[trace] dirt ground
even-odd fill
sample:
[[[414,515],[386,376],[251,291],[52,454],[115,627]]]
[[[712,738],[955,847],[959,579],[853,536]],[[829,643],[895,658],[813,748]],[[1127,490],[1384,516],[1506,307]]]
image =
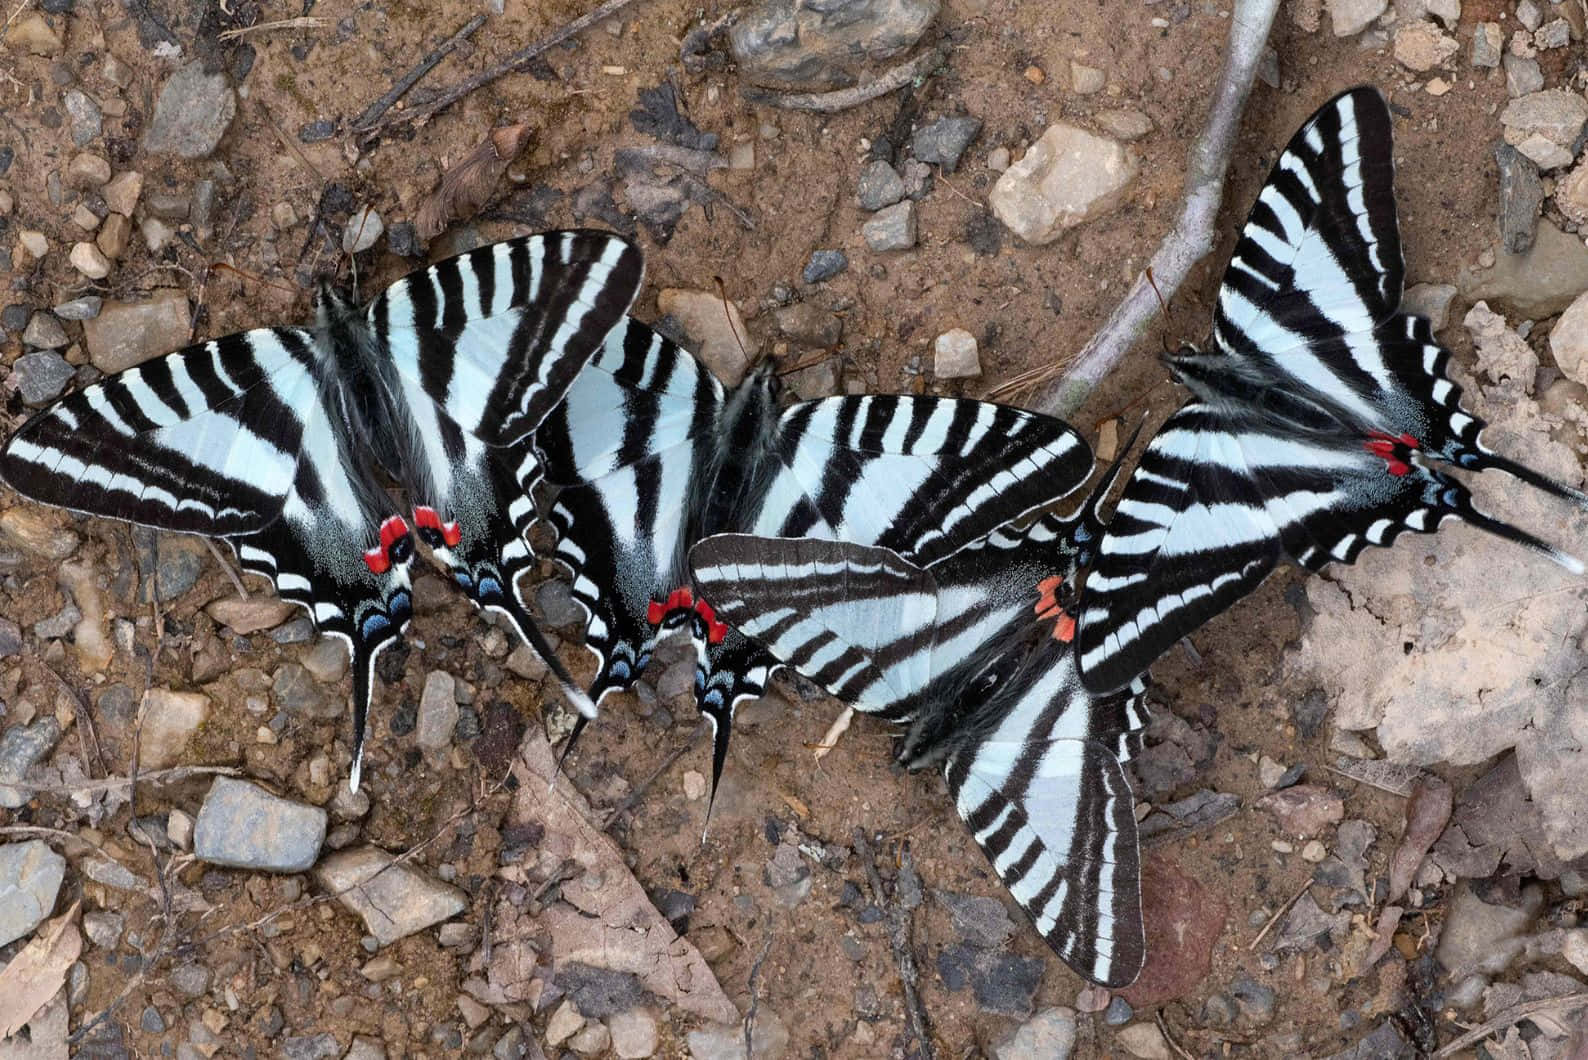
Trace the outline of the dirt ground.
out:
[[[173,283],[197,306],[196,337],[306,317],[300,265],[347,266],[305,223],[334,183],[393,223],[412,219],[443,171],[498,125],[528,121],[534,132],[520,167],[525,178],[471,224],[481,241],[577,222],[576,191],[613,172],[617,148],[647,142],[628,119],[639,91],[672,78],[691,121],[730,147],[753,143],[754,168],[717,170],[709,183],[738,210],[689,208],[665,244],[642,226],[649,278],[635,314],[653,320],[660,288],[724,289],[768,345],[778,287],[841,316],[840,384],[981,396],[1027,368],[1063,364],[1099,325],[1176,217],[1186,157],[1220,68],[1229,12],[1215,0],[1180,3],[946,0],[938,23],[951,46],[948,67],[915,97],[922,117],[966,112],[986,124],[959,167],[919,202],[919,246],[881,256],[866,249],[854,191],[867,146],[894,122],[896,95],[827,117],[745,103],[732,67],[689,75],[678,64],[682,37],[730,10],[728,3],[645,0],[552,53],[537,73],[505,77],[419,129],[356,148],[349,134],[303,143],[297,130],[323,118],[346,122],[477,8],[457,1],[219,5],[81,0],[51,19],[66,39],[59,58],[1,53],[0,144],[16,155],[2,182],[14,200],[6,242],[22,227],[45,231],[55,248],[43,262],[13,270],[8,300],[45,308],[89,291],[124,300]],[[648,892],[686,891],[697,903],[686,930],[733,1001],[776,1013],[789,1032],[788,1056],[905,1056],[905,1012],[886,924],[858,921],[844,886],[865,881],[851,841],[857,826],[878,837],[887,879],[905,840],[926,890],[1006,897],[948,803],[940,778],[892,768],[887,727],[861,719],[819,765],[810,756],[838,707],[782,680],[764,702],[745,710],[709,831],[701,842],[705,800],[686,796],[685,771],[707,771],[707,746],[687,705],[618,697],[569,763],[570,780],[602,813],[625,803],[680,743],[696,742],[610,830]],[[177,855],[177,877],[207,905],[163,922],[157,897],[92,881],[76,870],[90,843],[152,881],[151,856],[126,831],[133,814],[196,813],[209,779],[149,788],[93,825],[67,795],[45,792],[0,820],[13,828],[54,829],[73,865],[60,903],[124,912],[131,932],[119,947],[86,951],[87,987],[72,1003],[73,1027],[116,1003],[108,1024],[73,1051],[186,1056],[189,1024],[211,1013],[220,1056],[272,1055],[285,1035],[370,1036],[391,1056],[488,1052],[514,1024],[540,1034],[548,1014],[527,1003],[490,1011],[476,1028],[457,1004],[472,954],[421,931],[385,950],[401,970],[371,983],[360,923],[300,878],[223,871]],[[1205,983],[1160,1007],[1163,1027],[1194,1056],[1330,1055],[1407,1006],[1431,1014],[1443,1042],[1460,1030],[1413,1003],[1443,908],[1437,892],[1407,925],[1405,960],[1360,977],[1328,948],[1271,955],[1252,940],[1314,871],[1257,801],[1259,757],[1305,769],[1379,832],[1370,871],[1383,873],[1403,816],[1403,800],[1330,774],[1329,726],[1297,723],[1308,691],[1283,676],[1282,657],[1303,627],[1289,573],[1193,637],[1200,661],[1177,650],[1156,667],[1153,703],[1204,733],[1211,754],[1163,802],[1205,787],[1240,797],[1233,817],[1148,846],[1150,872],[1193,881],[1218,934]],[[1507,100],[1504,77],[1475,76],[1463,59],[1449,95],[1430,97],[1383,44],[1302,30],[1282,9],[1273,34],[1281,87],[1257,86],[1233,158],[1218,249],[1175,298],[1163,335],[1171,344],[1204,337],[1213,290],[1239,221],[1284,139],[1321,100],[1354,83],[1377,84],[1395,105],[1400,208],[1412,282],[1447,283],[1496,241],[1495,113]],[[94,713],[109,686],[190,688],[205,652],[232,652],[231,666],[207,684],[213,711],[181,761],[232,766],[294,799],[325,804],[349,760],[343,721],[298,721],[264,744],[235,670],[271,671],[314,647],[226,633],[202,608],[231,589],[211,559],[194,587],[153,614],[127,586],[135,551],[124,526],[52,514],[48,526],[75,530],[112,614],[134,619],[137,643],[99,673],[83,673],[58,639],[0,660],[0,698],[60,712],[48,666],[62,674],[81,707],[56,751],[86,759],[90,776],[126,774],[132,730]],[[499,699],[539,726],[542,689],[503,670],[503,639],[438,583],[421,587],[405,665],[385,664],[375,694],[361,842],[416,852],[415,865],[455,880],[471,897],[462,919],[488,933],[510,792],[500,786],[512,744],[495,729],[434,762],[392,720],[415,707],[427,673],[442,668],[475,685],[477,712]],[[132,69],[124,116],[105,118],[105,154],[145,173],[145,191],[182,190],[226,167],[212,234],[153,255],[138,237],[106,281],[89,284],[66,263],[73,201],[52,202],[48,179],[76,154],[58,99],[110,54]],[[1052,122],[1106,105],[1138,108],[1155,126],[1137,145],[1141,171],[1121,207],[1041,248],[986,234],[990,150],[1020,151]],[[213,157],[190,163],[142,155],[137,141],[170,64],[139,28],[163,23],[187,56],[218,55],[236,74],[240,46],[252,51],[234,123]],[[990,1055],[1022,1018],[984,1010],[970,990],[949,990],[936,964],[954,931],[930,897],[914,918],[922,997],[940,1056]],[[581,2],[510,3],[421,85],[446,85],[581,12]],[[1165,414],[1180,398],[1152,354],[1156,336],[1107,380],[1075,421],[1087,436],[1128,407]],[[28,557],[0,571],[0,613],[25,630],[64,607],[53,564]],[[849,855],[814,867],[811,893],[791,908],[764,881],[777,837],[794,826],[803,840]],[[1215,1026],[1204,1014],[1207,997],[1243,975],[1276,991],[1274,1014],[1260,1025]],[[962,385],[923,383],[934,337],[955,326],[981,339],[983,375]],[[1034,1007],[1074,1006],[1083,987],[1018,916],[1009,954],[1044,962]],[[1129,1056],[1100,1012],[1080,1015],[1077,1056]],[[417,265],[381,245],[358,261],[366,295]],[[799,281],[812,251],[843,248],[850,267],[819,286]],[[661,1005],[661,1055],[686,1056],[690,1017]],[[216,42],[217,31],[307,13],[322,22]],[[1071,60],[1104,70],[1108,87],[1096,98],[1069,91]],[[173,967],[209,968],[213,985],[194,997],[171,985]],[[1468,0],[1457,36],[1500,14],[1500,0]],[[1551,84],[1561,75],[1568,49],[1540,57]],[[278,232],[271,208],[292,204],[299,223]],[[18,424],[25,410],[12,398],[0,427]],[[330,783],[309,764],[330,748]],[[22,353],[13,332],[0,361]],[[590,665],[570,642],[569,665]]]

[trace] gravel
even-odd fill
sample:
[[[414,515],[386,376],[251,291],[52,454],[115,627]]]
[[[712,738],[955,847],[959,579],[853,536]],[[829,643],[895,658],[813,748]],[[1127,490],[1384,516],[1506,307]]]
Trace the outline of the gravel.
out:
[[[249,782],[227,777],[217,777],[201,806],[195,826],[194,853],[201,860],[213,864],[264,871],[301,872],[313,866],[325,838],[327,817],[326,810],[280,798]]]
[[[982,128],[982,120],[967,116],[942,117],[916,129],[912,137],[911,150],[918,161],[940,165],[944,173],[950,174],[954,172],[963,153],[979,134]]]
[[[841,250],[831,249],[824,249],[813,252],[809,261],[802,272],[802,280],[807,284],[815,284],[828,280],[844,271],[848,265],[848,259]]]
[[[28,725],[13,725],[0,738],[0,807],[17,810],[27,802],[28,794],[20,789],[5,787],[6,783],[21,782],[31,767],[47,756],[61,738],[62,732],[61,725],[52,715],[37,720]]]
[[[862,226],[862,235],[871,250],[877,252],[909,249],[915,245],[917,236],[915,205],[913,201],[906,200],[884,208]]]
[[[870,162],[862,169],[857,188],[857,202],[862,209],[874,212],[898,202],[905,197],[905,185],[898,172],[887,161],[878,159]]]
[[[86,295],[60,304],[54,307],[54,315],[61,320],[82,321],[96,318],[102,310],[103,299],[96,295]]]
[[[463,912],[469,904],[462,890],[429,877],[408,863],[396,863],[390,854],[374,846],[334,853],[315,869],[315,879],[326,892],[337,894],[341,903],[362,918],[367,930],[382,947]]]
[[[459,716],[456,681],[451,674],[437,670],[427,675],[420,701],[417,720],[417,741],[420,747],[428,751],[443,751],[451,746]]]

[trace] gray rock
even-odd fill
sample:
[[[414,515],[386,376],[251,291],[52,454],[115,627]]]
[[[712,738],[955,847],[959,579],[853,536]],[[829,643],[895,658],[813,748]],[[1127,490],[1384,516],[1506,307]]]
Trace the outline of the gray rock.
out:
[[[1354,36],[1365,29],[1385,11],[1388,6],[1388,0],[1328,0],[1328,9],[1334,35],[1338,37],[1347,37]]]
[[[300,125],[299,135],[300,141],[304,143],[316,143],[331,139],[336,133],[336,123],[329,119],[319,119]]]
[[[0,947],[30,934],[52,911],[65,874],[65,860],[40,839],[0,845]]]
[[[876,213],[862,228],[862,235],[871,250],[877,252],[909,249],[915,245],[917,236],[915,205],[913,201],[906,200],[887,207]]]
[[[1423,284],[1414,285],[1405,291],[1401,307],[1404,312],[1426,317],[1435,333],[1442,331],[1449,321],[1449,307],[1457,292],[1456,286],[1448,284]]]
[[[96,295],[85,295],[53,307],[55,316],[63,320],[82,321],[92,319],[98,316],[103,305],[103,299]]]
[[[0,313],[0,324],[7,332],[20,333],[28,324],[33,314],[32,308],[24,303],[13,303],[5,307]]]
[[[911,148],[914,157],[922,162],[940,165],[944,173],[953,173],[962,154],[975,139],[982,127],[982,120],[969,116],[953,116],[940,118],[916,129],[912,137]]]
[[[236,95],[224,73],[206,73],[201,62],[195,60],[180,68],[167,79],[160,92],[143,146],[150,152],[194,159],[206,158],[213,152],[226,132],[236,112]]]
[[[6,618],[0,617],[0,658],[4,658],[18,654],[23,646],[22,634],[20,628],[17,624]]]
[[[1538,916],[1542,905],[1542,894],[1535,885],[1524,888],[1519,906],[1486,903],[1469,886],[1461,885],[1449,905],[1435,953],[1442,965],[1450,971],[1450,982],[1457,982],[1474,972],[1492,975],[1502,972],[1523,950],[1526,938]]]
[[[314,1035],[296,1036],[288,1037],[282,1040],[279,1047],[279,1054],[286,1060],[327,1060],[340,1056],[342,1051],[335,1036],[327,1032]]]
[[[917,159],[911,158],[906,160],[901,169],[905,197],[918,202],[929,194],[933,186],[933,175],[930,165]]]
[[[1056,239],[1065,231],[1114,209],[1121,203],[1139,165],[1134,152],[1124,145],[1062,121],[1049,127],[1024,155],[1000,176],[989,196],[989,206],[1004,226],[1029,243],[1041,246]]]
[[[107,857],[89,857],[82,863],[81,868],[84,876],[92,881],[117,890],[128,891],[142,891],[148,888],[149,882],[140,877],[125,866]]]
[[[939,379],[970,378],[979,376],[982,370],[980,365],[978,343],[974,336],[964,329],[955,328],[938,335],[934,344],[933,374]]]
[[[462,912],[468,907],[466,896],[457,888],[433,879],[406,862],[398,863],[386,852],[373,846],[331,854],[315,871],[315,878],[323,889],[338,896],[343,905],[362,918],[368,931],[383,947]]]
[[[210,557],[202,542],[188,535],[164,534],[145,527],[134,527],[131,532],[136,546],[141,582],[138,595],[139,603],[153,602],[157,587],[160,601],[169,602],[178,599],[193,587]]]
[[[1544,197],[1542,184],[1537,166],[1514,147],[1502,142],[1494,148],[1500,179],[1500,201],[1499,224],[1502,246],[1511,254],[1525,253],[1533,244],[1535,228]]]
[[[585,620],[584,610],[573,597],[567,583],[561,579],[548,579],[536,589],[536,603],[546,624],[554,629],[582,625]]]
[[[1571,24],[1564,18],[1556,18],[1540,26],[1534,35],[1534,45],[1541,50],[1547,50],[1564,47],[1571,41]]]
[[[1117,996],[1111,999],[1104,1012],[1104,1021],[1106,1025],[1114,1027],[1122,1026],[1130,1022],[1134,1015],[1133,1007],[1122,997]]]
[[[824,0],[820,4],[783,0],[759,0],[741,15],[729,33],[730,47],[742,75],[756,83],[775,87],[834,88],[856,83],[870,62],[896,56],[915,44],[937,16],[941,0]]]
[[[764,881],[772,888],[780,904],[787,908],[795,908],[808,897],[814,885],[810,868],[801,854],[797,845],[786,840],[776,848],[773,857],[766,862],[763,872]]]
[[[953,992],[972,987],[977,1003],[983,1010],[1024,1017],[1031,1015],[1034,995],[1040,983],[1044,964],[1041,959],[1024,958],[994,949],[980,947],[965,943],[958,943],[940,952],[937,962],[938,973],[947,988]]]
[[[96,317],[84,321],[84,339],[92,364],[102,372],[112,374],[184,345],[190,336],[191,318],[186,295],[176,289],[165,289],[158,292],[147,301],[131,303],[105,302]]]
[[[322,720],[334,720],[341,717],[344,705],[340,698],[328,696],[303,665],[296,663],[284,663],[274,671],[271,689],[273,699],[277,706],[288,712]]]
[[[103,949],[113,949],[118,945],[124,929],[124,917],[119,913],[111,911],[92,911],[83,914],[83,929],[92,944]]]
[[[643,1060],[654,1055],[659,1047],[659,1028],[655,1015],[643,1008],[634,1008],[623,1012],[615,1013],[607,1020],[612,1048],[620,1060]]]
[[[372,207],[367,205],[353,213],[345,227],[342,239],[342,246],[345,253],[356,254],[372,248],[384,232],[385,226],[380,214]]]
[[[1350,915],[1347,911],[1332,915],[1324,913],[1310,894],[1304,894],[1292,907],[1284,921],[1274,946],[1275,951],[1298,950],[1309,950],[1318,945],[1324,936],[1328,936],[1337,944],[1342,941],[1349,924]]]
[[[1262,1025],[1272,1021],[1276,1000],[1276,992],[1244,975],[1237,978],[1231,985],[1229,992],[1238,1006],[1242,1014],[1255,1025]]]
[[[904,183],[896,170],[885,160],[878,159],[867,163],[861,172],[857,188],[857,202],[862,209],[874,212],[898,202],[905,197]]]
[[[596,967],[577,962],[568,962],[557,966],[555,980],[583,1016],[589,1019],[606,1019],[618,1013],[632,1009],[646,1002],[650,997],[635,974]]]
[[[1052,1007],[1037,1013],[1019,1027],[1006,1042],[995,1048],[994,1055],[997,1060],[1067,1060],[1072,1055],[1076,1042],[1077,1031],[1075,1010],[1064,1007]]]
[[[428,751],[443,751],[451,746],[459,715],[456,682],[451,674],[437,670],[427,675],[419,705],[417,723],[417,741],[420,747]]]
[[[59,722],[51,715],[37,720],[28,725],[16,725],[9,728],[0,739],[0,808],[17,809],[26,803],[28,796],[24,790],[4,786],[22,781],[29,770],[49,753],[60,739],[62,732]]]
[[[746,1060],[743,1028],[737,1024],[729,1026],[714,1026],[689,1032],[686,1039],[691,1060]],[[773,1011],[762,1004],[758,1010],[752,1030],[750,1060],[778,1060],[787,1052],[790,1038],[784,1021]]]
[[[55,350],[44,350],[19,357],[13,366],[12,378],[25,404],[36,406],[52,401],[62,393],[66,385],[75,376],[75,369]]]
[[[249,782],[227,777],[217,777],[201,806],[194,828],[194,854],[201,860],[213,864],[264,871],[301,872],[313,866],[326,835],[327,817],[326,810],[280,798]]]
[[[1588,101],[1579,93],[1563,88],[1556,88],[1527,94],[1511,100],[1501,112],[1500,117],[1507,141],[1538,161],[1538,157],[1529,150],[1529,141],[1536,138],[1559,148],[1566,157],[1559,165],[1571,162],[1574,147],[1588,119]],[[1540,161],[1540,168],[1552,168]]]
[[[815,284],[831,278],[841,273],[847,268],[848,262],[846,255],[840,250],[823,249],[813,252],[809,261],[802,272],[802,280],[807,284]]]
[[[140,1016],[140,1026],[143,1031],[152,1034],[163,1034],[166,1029],[166,1022],[156,1006],[150,1005],[145,1007]]]
[[[99,105],[79,89],[73,88],[67,90],[62,97],[62,102],[68,114],[74,144],[79,147],[85,147],[100,135],[102,130],[102,113]]]
[[[24,344],[41,349],[57,349],[67,346],[70,340],[58,319],[48,312],[41,311],[34,313],[23,333],[22,340]]]
[[[816,348],[836,347],[842,336],[842,320],[835,314],[810,303],[797,303],[776,310],[774,316],[779,332],[795,344]]]
[[[1521,57],[1507,53],[1503,58],[1508,96],[1513,99],[1540,91],[1545,83],[1540,64],[1534,59]]]
[[[82,617],[81,611],[69,601],[61,611],[52,617],[35,622],[32,628],[34,636],[41,640],[57,639],[65,636],[72,631]]]
[[[1588,285],[1588,249],[1580,238],[1564,233],[1548,219],[1542,219],[1536,227],[1534,245],[1527,253],[1519,255],[1500,253],[1493,268],[1480,271],[1463,271],[1458,282],[1464,300],[1471,302],[1485,301],[1493,308],[1514,318],[1541,320],[1560,314]]]
[[[937,891],[934,896],[948,912],[955,931],[965,941],[982,947],[995,949],[1004,945],[1013,934],[1014,925],[1003,903],[996,898]]]
[[[209,988],[212,976],[209,969],[201,965],[189,963],[181,965],[171,971],[168,980],[178,992],[190,998],[201,997]]]
[[[1502,60],[1504,40],[1500,25],[1493,22],[1480,22],[1475,30],[1471,50],[1471,62],[1474,67],[1491,69],[1499,66]]]

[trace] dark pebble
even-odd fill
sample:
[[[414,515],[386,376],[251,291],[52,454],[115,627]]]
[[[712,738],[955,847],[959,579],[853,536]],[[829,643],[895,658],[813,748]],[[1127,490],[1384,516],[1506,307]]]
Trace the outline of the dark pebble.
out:
[[[8,147],[4,147],[0,149],[0,176],[5,175],[14,161],[15,154],[12,148]]]
[[[947,988],[954,992],[971,985],[978,1004],[983,1010],[1028,1018],[1033,1009],[1033,999],[1042,975],[1044,963],[1041,959],[1023,958],[1000,951],[981,948],[962,943],[945,949],[939,955],[937,963],[938,972]]]
[[[690,917],[696,909],[696,898],[688,893],[668,888],[654,895],[653,902],[657,909],[669,922],[677,933],[682,934],[687,932]]]
[[[279,1047],[280,1054],[287,1060],[326,1060],[340,1055],[341,1051],[335,1036],[329,1033],[323,1033],[318,1035],[289,1037],[282,1040]],[[455,1048],[462,1043],[459,1035],[458,1044],[449,1047]]]
[[[414,225],[409,222],[398,222],[388,227],[386,234],[389,248],[393,253],[403,257],[420,257],[424,253]]]
[[[76,0],[42,0],[41,7],[44,12],[51,14],[71,14]]]
[[[558,966],[556,973],[557,982],[565,991],[581,1014],[590,1019],[603,1019],[634,1008],[646,1002],[649,995],[633,973],[613,971],[573,961]]]
[[[978,119],[966,116],[940,118],[914,131],[911,146],[913,155],[920,161],[940,165],[945,173],[953,173],[964,151],[980,132],[983,123]]]
[[[1296,763],[1287,769],[1273,786],[1276,791],[1291,787],[1298,783],[1306,775],[1306,767],[1304,763]]]
[[[411,734],[415,730],[417,723],[417,705],[410,697],[406,697],[392,715],[390,726],[392,735],[400,737]]]
[[[847,268],[848,262],[846,255],[840,250],[817,250],[812,255],[802,274],[803,283],[813,284],[825,281],[839,274]]]
[[[335,123],[327,118],[306,123],[301,126],[298,134],[301,142],[306,143],[316,143],[331,139],[335,135],[336,129]]]
[[[1104,1013],[1104,1022],[1109,1026],[1121,1026],[1127,1023],[1132,1019],[1134,1014],[1132,1006],[1122,997],[1115,997],[1111,1000]]]
[[[482,730],[479,716],[474,710],[466,708],[460,708],[458,720],[455,726],[455,738],[459,741],[471,741],[480,736]]]
[[[32,315],[32,308],[26,304],[19,303],[6,306],[4,310],[0,312],[0,324],[7,332],[18,333],[25,329]]]
[[[240,43],[231,53],[228,62],[228,68],[232,78],[236,82],[240,83],[245,80],[251,72],[256,59],[256,51],[252,44]]]
[[[852,909],[860,906],[863,900],[863,895],[858,885],[852,881],[845,881],[841,891],[839,902],[842,907]]]
[[[258,1019],[258,1025],[260,1032],[264,1037],[272,1038],[279,1034],[284,1027],[284,1016],[279,1006],[271,1005],[262,1011]]]
[[[991,213],[986,211],[974,211],[966,225],[966,240],[977,255],[984,256],[996,255],[1001,250],[1003,227]]]
[[[883,919],[884,914],[881,908],[874,904],[869,904],[860,910],[857,916],[858,922],[862,924],[871,924],[879,922]]]

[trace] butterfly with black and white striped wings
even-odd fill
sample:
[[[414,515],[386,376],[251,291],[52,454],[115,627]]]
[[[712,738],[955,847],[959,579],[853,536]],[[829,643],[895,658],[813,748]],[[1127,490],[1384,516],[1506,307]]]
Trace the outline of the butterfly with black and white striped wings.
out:
[[[353,755],[349,783],[358,788],[374,661],[406,626],[412,611],[410,569],[418,536],[478,606],[503,613],[545,658],[583,711],[594,709],[550,651],[516,591],[516,576],[534,560],[522,535],[536,515],[527,493],[540,474],[529,436],[627,310],[643,280],[641,253],[620,237],[593,231],[552,232],[481,247],[400,280],[362,311],[325,287],[320,290],[315,327],[249,330],[184,348],[89,385],[44,409],[20,427],[0,450],[0,478],[25,497],[75,511],[228,540],[244,568],[272,579],[282,597],[305,606],[321,631],[346,641],[352,656]],[[408,496],[403,508],[387,492],[384,473]]]
[[[1085,586],[1077,643],[1083,680],[1097,692],[1121,687],[1181,638],[1252,590],[1285,558],[1315,572],[1333,562],[1353,563],[1364,547],[1389,545],[1404,531],[1430,533],[1453,517],[1540,552],[1576,573],[1584,569],[1576,559],[1476,507],[1467,488],[1437,465],[1472,471],[1496,469],[1558,497],[1588,507],[1588,496],[1488,449],[1479,437],[1486,424],[1461,409],[1461,390],[1444,375],[1450,355],[1435,339],[1427,320],[1400,312],[1404,269],[1394,196],[1391,113],[1377,90],[1357,87],[1330,100],[1302,125],[1276,162],[1240,237],[1217,297],[1211,342],[1206,352],[1190,346],[1167,358],[1172,374],[1195,395],[1153,436],[1122,493]]]
[[[548,482],[561,487],[549,516],[558,536],[555,555],[573,574],[572,596],[588,613],[586,643],[599,659],[590,694],[595,701],[638,680],[660,638],[686,628],[696,643],[696,703],[714,726],[713,785],[722,772],[736,705],[763,694],[774,661],[699,600],[687,570],[688,548],[710,534],[736,531],[775,536],[808,536],[881,545],[926,563],[1014,518],[1066,495],[1084,483],[1092,464],[1090,450],[1066,423],[1038,414],[971,400],[884,396],[835,397],[781,406],[773,362],[761,361],[737,386],[727,390],[698,360],[642,323],[631,320],[614,331],[537,433]]]
[[[958,812],[1000,877],[1054,951],[1082,977],[1113,988],[1133,982],[1145,961],[1139,855],[1132,794],[1123,768],[1146,721],[1143,678],[1105,695],[1089,692],[1080,682],[1073,645],[1074,621],[1064,608],[1077,563],[1075,523],[1044,516],[1023,530],[1001,529],[929,564],[917,565],[888,549],[840,542],[727,535],[708,538],[690,552],[696,584],[720,617],[767,647],[774,657],[857,709],[908,726],[897,756],[910,769],[940,764]]]

